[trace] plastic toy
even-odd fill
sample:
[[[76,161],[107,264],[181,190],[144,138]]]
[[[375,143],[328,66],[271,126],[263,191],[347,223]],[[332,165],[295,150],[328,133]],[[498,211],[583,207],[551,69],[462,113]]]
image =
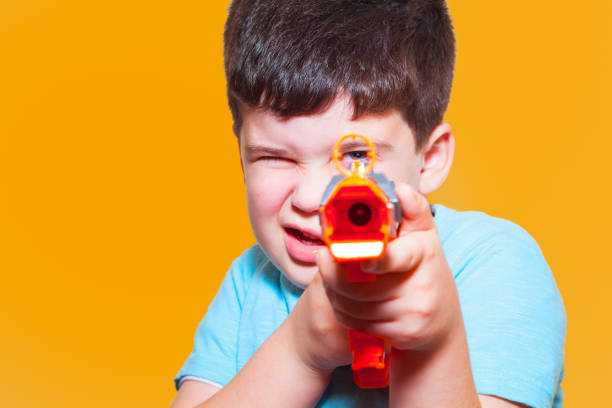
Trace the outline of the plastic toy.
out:
[[[384,175],[372,172],[376,156],[375,147],[367,137],[357,134],[346,134],[338,140],[332,152],[332,159],[341,174],[334,176],[326,188],[319,211],[320,221],[323,231],[323,238],[335,260],[344,264],[347,269],[349,281],[359,282],[376,280],[376,275],[361,271],[360,261],[378,259],[383,255],[388,242],[396,236],[401,217],[401,209],[394,191],[394,183],[387,180]],[[355,383],[362,388],[382,388],[388,386],[389,378],[389,354],[384,340],[375,336],[354,330],[349,330],[349,343],[353,358],[352,366]],[[341,164],[342,155],[339,149],[348,138],[361,138],[368,147],[367,157],[370,161],[365,166],[356,159],[349,170]]]

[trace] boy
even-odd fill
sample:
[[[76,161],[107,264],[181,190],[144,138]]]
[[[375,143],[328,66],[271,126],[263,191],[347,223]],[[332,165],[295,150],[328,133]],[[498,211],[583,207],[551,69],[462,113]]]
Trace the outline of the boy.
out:
[[[235,260],[197,331],[194,350],[175,379],[178,391],[173,407],[198,406],[319,406],[470,407],[561,406],[565,313],[556,285],[536,243],[519,226],[475,212],[460,213],[439,205],[429,206],[425,197],[443,183],[452,163],[454,141],[449,125],[442,121],[449,99],[454,61],[454,36],[444,0],[381,1],[265,0],[235,0],[231,6],[224,37],[229,103],[240,148],[250,218],[257,244]],[[378,156],[374,170],[394,180],[403,215],[398,238],[389,244],[383,259],[361,265],[365,270],[377,274],[376,282],[347,282],[343,268],[333,261],[322,241],[317,211],[324,189],[336,171],[329,155],[337,138],[350,131],[366,135],[376,144]],[[346,328],[364,331],[384,338],[392,346],[390,382],[388,389],[360,389],[353,385]],[[343,150],[343,161],[366,161],[364,145],[350,145]]]

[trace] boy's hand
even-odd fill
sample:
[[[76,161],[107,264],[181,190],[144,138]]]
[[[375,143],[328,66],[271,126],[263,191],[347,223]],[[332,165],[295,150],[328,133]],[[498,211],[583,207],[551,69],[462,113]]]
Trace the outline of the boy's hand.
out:
[[[397,185],[396,192],[402,207],[403,218],[397,238],[388,244],[386,252],[381,259],[361,263],[364,271],[378,274],[375,282],[348,282],[344,266],[333,260],[327,249],[319,252],[319,268],[331,306],[338,322],[347,328],[354,329],[382,337],[395,348],[401,350],[427,350],[441,343],[456,330],[462,330],[462,318],[454,279],[446,261],[427,199],[406,184]]]
[[[336,319],[329,300],[326,294],[320,272],[319,271],[303,293],[287,319],[287,323],[291,326],[290,333],[292,333],[290,345],[298,356],[300,362],[319,375],[329,375],[338,366],[350,364],[352,360],[348,340],[348,332]]]

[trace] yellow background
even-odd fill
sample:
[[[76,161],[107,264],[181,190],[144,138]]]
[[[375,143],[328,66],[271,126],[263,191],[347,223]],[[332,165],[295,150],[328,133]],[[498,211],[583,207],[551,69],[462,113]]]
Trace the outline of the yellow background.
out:
[[[172,379],[191,349],[194,331],[232,259],[253,242],[248,221],[236,145],[226,104],[222,59],[222,32],[228,1],[4,0],[0,7],[0,406],[104,407],[167,406],[174,395]],[[477,209],[518,222],[536,238],[553,270],[566,305],[569,320],[566,348],[566,407],[602,406],[612,378],[610,234],[612,227],[610,97],[612,90],[612,8],[610,0],[478,2],[452,0],[449,4],[455,23],[458,48],[455,88],[447,117],[458,140],[454,167],[447,182],[431,199],[459,209]]]

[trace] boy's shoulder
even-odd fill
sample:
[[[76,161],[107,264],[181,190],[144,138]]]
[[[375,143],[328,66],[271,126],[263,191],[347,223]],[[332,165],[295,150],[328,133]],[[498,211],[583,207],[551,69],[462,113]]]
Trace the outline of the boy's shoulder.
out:
[[[461,236],[463,240],[468,241],[478,240],[478,241],[491,239],[521,241],[528,245],[537,245],[536,241],[533,239],[525,229],[511,221],[501,218],[495,217],[479,211],[458,211],[444,206],[440,204],[433,204],[432,209],[435,215],[434,219],[442,242]]]
[[[232,263],[230,269],[235,275],[239,275],[242,280],[248,280],[253,277],[256,273],[260,272],[269,273],[277,268],[272,263],[258,243],[256,243],[245,249]]]
[[[435,220],[446,259],[455,279],[460,300],[476,389],[481,394],[490,394],[514,401],[520,401],[530,406],[550,406],[553,401],[555,407],[559,405],[563,394],[559,386],[563,374],[563,347],[567,323],[563,302],[550,269],[536,241],[520,226],[510,221],[475,211],[456,211],[440,205],[434,205]]]
[[[431,207],[435,214],[434,218],[445,254],[450,265],[460,267],[477,260],[481,260],[484,255],[500,258],[505,257],[509,259],[524,258],[543,258],[540,248],[532,236],[520,226],[508,220],[491,216],[483,212],[477,211],[457,211],[439,204],[435,204]]]
[[[230,269],[235,271],[235,273],[240,275],[242,278],[247,280],[252,277],[257,269],[264,267],[270,262],[260,246],[257,243],[247,248],[233,261]]]
[[[243,251],[232,263],[225,278],[231,280],[231,284],[234,289],[239,300],[243,300],[247,298],[248,292],[256,292],[263,296],[271,296],[286,301],[285,297],[298,297],[302,290],[291,283],[280,271],[265,253],[258,243],[256,243]]]

